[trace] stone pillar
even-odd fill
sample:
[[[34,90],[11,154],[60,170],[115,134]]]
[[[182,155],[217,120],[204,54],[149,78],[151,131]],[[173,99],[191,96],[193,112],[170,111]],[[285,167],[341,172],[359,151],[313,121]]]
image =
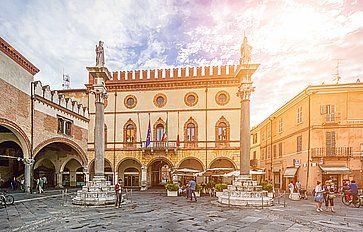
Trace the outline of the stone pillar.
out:
[[[145,166],[142,166],[141,171],[141,189],[142,191],[147,190],[147,166],[143,165]]]
[[[63,180],[63,176],[62,172],[60,172],[56,174],[57,178],[57,187],[62,188],[63,188],[63,182],[62,184]]]
[[[76,170],[72,170],[71,172],[70,170],[70,185],[71,187],[75,187],[76,185]]]
[[[95,94],[96,96],[96,101],[95,106],[96,104],[95,121],[94,139],[95,145],[95,161],[94,165],[95,171],[95,176],[99,176],[103,177],[104,175],[104,144],[105,146],[104,139],[104,105],[102,97]]]
[[[24,185],[25,192],[30,193],[31,187],[31,174],[32,164],[27,164],[29,163],[24,162],[25,167],[24,170],[24,176],[25,176],[24,180],[24,184],[25,186]]]

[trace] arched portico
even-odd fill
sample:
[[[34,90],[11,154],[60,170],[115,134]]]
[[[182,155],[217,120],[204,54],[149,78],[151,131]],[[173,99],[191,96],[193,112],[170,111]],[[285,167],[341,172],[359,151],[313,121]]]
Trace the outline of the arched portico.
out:
[[[141,179],[142,165],[139,161],[133,158],[124,158],[124,159],[120,161],[117,167],[118,178],[120,178],[123,180],[125,188],[126,187],[140,187],[141,183]]]
[[[65,186],[83,186],[85,183],[85,178],[84,169],[79,160],[75,158],[70,158],[63,164],[61,168],[62,178],[62,185]]]
[[[186,157],[179,162],[177,166],[179,168],[185,168],[190,169],[197,170],[201,172],[204,171],[204,166],[203,164],[198,158],[194,157]]]
[[[149,186],[153,187],[157,187],[162,186],[167,183],[167,182],[172,180],[171,174],[171,170],[174,166],[172,162],[168,159],[164,157],[158,157],[153,159],[152,159],[147,166],[147,181]]]
[[[217,157],[219,158],[215,158],[209,165],[209,169],[216,168],[233,168],[233,170],[236,170],[237,168],[236,163],[235,165],[234,161],[227,157]]]
[[[113,169],[110,161],[106,158],[104,158],[104,174],[107,181],[112,181],[110,182],[114,184],[114,178],[115,180],[114,171]],[[95,175],[95,172],[94,161],[93,159],[89,165],[89,171],[90,177],[92,180]]]

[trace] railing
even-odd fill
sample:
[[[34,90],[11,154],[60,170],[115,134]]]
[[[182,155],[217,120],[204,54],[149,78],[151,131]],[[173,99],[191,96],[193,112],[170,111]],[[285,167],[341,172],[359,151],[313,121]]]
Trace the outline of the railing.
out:
[[[312,158],[331,157],[348,157],[352,156],[352,147],[338,147],[328,148],[324,147],[322,148],[312,148],[311,150],[311,154]]]
[[[340,113],[332,113],[330,114],[326,114],[322,115],[323,117],[323,123],[326,124],[333,124],[340,123]]]
[[[177,142],[163,141],[152,141],[148,147],[147,148],[145,142],[142,143],[142,149],[147,150],[162,150],[175,149],[177,148],[176,143]]]

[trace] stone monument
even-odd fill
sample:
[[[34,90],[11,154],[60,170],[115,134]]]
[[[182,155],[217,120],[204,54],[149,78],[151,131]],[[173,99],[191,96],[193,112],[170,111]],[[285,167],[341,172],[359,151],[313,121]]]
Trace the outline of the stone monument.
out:
[[[107,90],[105,86],[105,81],[111,79],[111,75],[107,68],[103,65],[105,64],[103,42],[99,40],[99,46],[96,45],[96,67],[87,67],[89,75],[93,77],[94,81],[91,92],[95,97],[95,128],[94,132],[95,150],[95,162],[94,160],[95,175],[92,180],[87,182],[85,186],[82,187],[82,190],[77,191],[77,196],[72,200],[73,204],[86,205],[102,205],[115,203],[115,195],[114,186],[111,185],[110,181],[106,181],[104,174],[104,153],[105,149],[104,126],[104,102],[107,97]]]
[[[234,77],[241,80],[241,83],[237,93],[241,100],[240,127],[240,176],[235,179],[231,185],[220,194],[218,196],[218,201],[223,204],[247,206],[251,205],[254,206],[270,206],[273,202],[272,198],[267,196],[267,191],[263,191],[261,186],[257,185],[257,181],[253,181],[250,175],[250,97],[254,89],[251,78],[252,74],[256,71],[260,64],[250,64],[252,47],[247,42],[247,37],[245,36],[240,49],[241,53],[240,63]]]

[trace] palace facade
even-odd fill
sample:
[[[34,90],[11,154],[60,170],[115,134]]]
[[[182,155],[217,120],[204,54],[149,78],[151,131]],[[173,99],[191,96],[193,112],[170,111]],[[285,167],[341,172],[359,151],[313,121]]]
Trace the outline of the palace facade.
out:
[[[305,189],[312,190],[315,186],[317,181],[333,180],[340,187],[344,179],[356,180],[359,186],[363,186],[363,83],[356,83],[309,86],[258,125],[252,129],[251,134],[252,139],[251,148],[251,154],[259,157],[259,166],[266,168],[266,178],[274,183],[274,188],[286,189],[290,181],[300,181]]]
[[[105,158],[105,173],[109,180],[114,180],[120,178],[124,180],[125,186],[132,187],[147,186],[145,187],[156,186],[170,179],[172,171],[179,169],[189,169],[201,172],[209,169],[220,168],[225,168],[231,171],[239,169],[240,119],[240,98],[236,95],[241,81],[235,77],[236,65],[227,66],[199,67],[114,72],[112,80],[106,81],[108,96],[105,106],[105,140],[106,145]],[[94,119],[95,115],[94,102],[94,96],[89,93],[94,81],[90,75],[86,90],[72,91],[74,90],[59,91],[69,97],[79,99],[87,97],[90,118],[88,142],[89,173],[92,178],[94,171]],[[251,65],[251,76],[259,65]],[[148,135],[150,139],[150,145],[146,144]],[[150,133],[147,132],[150,124]]]

